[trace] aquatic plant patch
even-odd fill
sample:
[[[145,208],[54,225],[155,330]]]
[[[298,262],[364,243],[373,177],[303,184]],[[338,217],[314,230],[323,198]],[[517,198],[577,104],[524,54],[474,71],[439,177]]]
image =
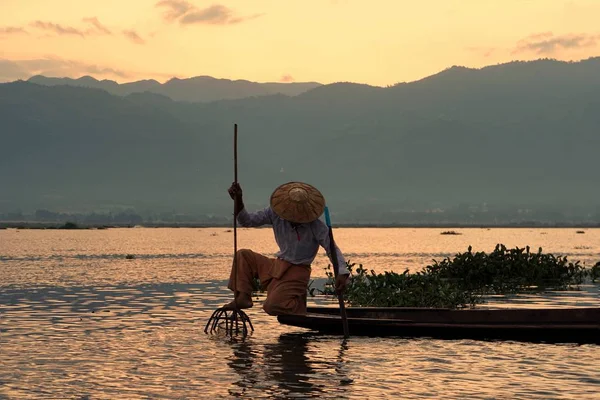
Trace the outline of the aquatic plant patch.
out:
[[[421,271],[412,274],[407,270],[400,274],[392,272],[377,273],[373,270],[369,271],[362,266],[348,262],[347,266],[352,273],[352,279],[345,293],[345,298],[351,306],[395,307],[426,307],[459,308],[472,307],[483,302],[485,295],[551,290],[565,290],[575,288],[588,277],[596,280],[600,266],[588,271],[577,262],[570,262],[567,257],[544,254],[541,248],[536,252],[531,252],[529,247],[509,249],[499,243],[491,253],[473,252],[471,245],[466,252],[458,254],[452,258],[448,257],[439,262],[435,260]],[[329,264],[326,269],[327,281],[323,294],[334,294],[333,288],[334,276]],[[316,289],[309,290],[311,295],[315,295]]]
[[[556,256],[552,254],[545,254],[540,247],[537,252],[531,252],[529,246],[522,248],[507,249],[504,245],[498,244],[492,253],[478,252],[473,252],[471,245],[466,252],[457,254],[454,258],[446,258],[439,262],[434,260],[432,265],[426,266],[423,272],[427,274],[434,274],[451,281],[458,286],[466,290],[480,291],[485,294],[503,294],[534,290],[539,291],[550,289],[555,290],[564,290],[582,283],[587,275],[585,268],[577,261],[573,263],[568,260],[566,256]]]

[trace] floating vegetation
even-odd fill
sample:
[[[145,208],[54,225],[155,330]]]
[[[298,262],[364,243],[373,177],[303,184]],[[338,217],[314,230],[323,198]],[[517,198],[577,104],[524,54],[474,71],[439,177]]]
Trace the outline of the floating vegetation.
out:
[[[471,307],[483,301],[481,295],[472,291],[464,290],[450,281],[444,280],[435,274],[421,273],[409,274],[407,270],[401,274],[390,272],[379,274],[372,270],[368,272],[361,264],[355,269],[355,264],[347,264],[353,276],[345,291],[345,297],[350,305],[362,307],[421,307],[444,308],[460,308]],[[333,276],[332,272],[327,272],[328,278],[324,293],[333,295]]]
[[[441,235],[461,235],[461,233],[451,230],[449,231],[445,231],[441,232]]]
[[[507,249],[503,244],[497,244],[493,252],[488,254],[484,252],[473,252],[470,245],[467,252],[458,254],[453,258],[446,258],[439,262],[435,261],[424,269],[424,273],[436,274],[453,281],[463,288],[471,290],[481,291],[485,294],[503,294],[534,290],[542,291],[546,289],[563,290],[582,283],[586,275],[585,268],[581,266],[579,261],[569,262],[566,256],[555,256],[551,254],[544,254],[541,246],[537,252],[532,252],[529,246],[522,248]]]
[[[377,274],[374,270],[368,271],[360,264],[357,268],[348,262],[348,269],[354,273],[345,293],[347,301],[353,306],[394,307],[424,307],[457,308],[472,307],[484,301],[483,296],[549,290],[567,290],[582,283],[587,276],[596,279],[600,277],[600,261],[590,272],[577,262],[569,262],[566,257],[544,254],[541,247],[537,252],[531,252],[529,247],[523,248],[507,249],[504,245],[498,244],[492,253],[474,252],[470,246],[467,252],[458,254],[452,258],[446,258],[439,262],[435,260],[421,271],[411,274],[407,270],[400,274],[392,272]],[[324,289],[325,294],[333,294],[333,274],[329,265],[326,272],[328,279]]]

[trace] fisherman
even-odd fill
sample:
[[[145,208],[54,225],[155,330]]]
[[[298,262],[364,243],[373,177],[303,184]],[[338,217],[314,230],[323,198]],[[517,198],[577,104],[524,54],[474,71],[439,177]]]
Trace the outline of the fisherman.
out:
[[[280,249],[274,257],[270,258],[247,249],[237,251],[228,286],[234,293],[234,300],[223,307],[226,309],[245,309],[253,306],[252,295],[254,278],[259,278],[261,287],[267,291],[267,297],[262,307],[268,315],[297,314],[306,314],[307,291],[311,270],[311,265],[317,254],[319,245],[323,247],[332,263],[329,229],[319,218],[324,211],[325,203],[323,195],[311,185],[299,182],[290,182],[277,187],[271,196],[269,207],[253,213],[248,212],[244,206],[242,188],[234,182],[228,190],[230,196],[234,201],[234,213],[240,225],[246,227],[256,227],[264,225],[272,225],[275,239]],[[335,288],[338,293],[343,293],[350,275],[339,247],[335,246],[339,270],[335,283]]]

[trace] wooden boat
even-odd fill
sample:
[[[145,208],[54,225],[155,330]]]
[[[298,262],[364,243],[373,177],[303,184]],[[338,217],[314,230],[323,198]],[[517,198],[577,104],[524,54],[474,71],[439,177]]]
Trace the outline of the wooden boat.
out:
[[[427,337],[445,339],[464,339],[507,340],[560,343],[591,343],[600,344],[600,308],[508,309],[474,309],[458,310],[426,308],[399,308],[347,307],[350,336],[380,336]],[[342,325],[338,308],[330,307],[309,307],[307,315],[286,315],[278,316],[278,321],[282,324],[305,328],[328,334],[342,334]]]

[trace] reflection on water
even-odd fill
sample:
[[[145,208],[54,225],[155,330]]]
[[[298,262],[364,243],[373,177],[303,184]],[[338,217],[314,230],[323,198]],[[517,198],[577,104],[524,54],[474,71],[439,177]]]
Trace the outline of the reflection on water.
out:
[[[0,399],[59,399],[238,398],[376,398],[396,396],[402,398],[596,398],[600,390],[598,346],[583,346],[461,340],[452,341],[393,338],[351,338],[346,343],[338,337],[316,335],[298,328],[283,326],[261,311],[261,295],[248,313],[257,331],[244,341],[229,340],[221,335],[204,335],[203,327],[213,310],[230,298],[225,286],[230,260],[230,234],[220,230],[127,229],[95,231],[0,231]],[[472,229],[459,236],[439,236],[439,230],[340,230],[339,240],[358,261],[377,270],[418,268],[423,257],[462,251],[475,239],[481,249],[494,241],[523,245],[546,240],[543,248],[569,249],[589,260],[600,259],[599,230],[587,230],[585,235],[576,235],[568,230],[546,230],[547,234],[526,230],[487,231],[481,238]],[[600,293],[597,286],[584,286],[581,291],[493,298],[493,306],[597,306]],[[268,252],[273,238],[268,230],[259,230],[255,237],[242,230],[243,245]],[[125,260],[124,254],[136,254],[135,260]],[[314,276],[324,276],[315,267]]]
[[[262,386],[266,395],[277,397],[287,396],[294,397],[300,397],[321,392],[320,388],[309,380],[314,371],[309,364],[308,351],[309,338],[301,335],[282,334],[272,343],[265,344],[259,354],[253,347],[253,341],[245,341],[232,344],[233,355],[229,360],[228,364],[234,371],[240,375],[240,380],[233,384],[241,389],[239,390],[230,389],[230,395],[247,395],[258,385]]]
[[[280,325],[260,310],[261,298],[249,313],[257,330],[244,341],[229,340],[222,335],[209,336],[203,333],[203,327],[213,309],[228,298],[223,281],[219,290],[212,285],[191,285],[169,284],[128,287],[104,287],[4,289],[1,293],[2,317],[0,321],[2,364],[0,371],[0,395],[13,399],[54,398],[186,398],[241,396],[248,398],[287,397],[356,398],[400,395],[404,398],[440,397],[494,397],[499,393],[511,397],[541,398],[569,396],[593,398],[600,388],[598,346],[545,345],[508,342],[449,341],[393,338],[352,338],[346,343],[338,337],[315,335],[300,329]]]
[[[330,338],[315,337],[308,333],[282,333],[273,342],[258,346],[251,340],[232,343],[232,356],[227,363],[240,377],[229,391],[230,395],[239,396],[281,398],[305,398],[309,397],[330,398],[348,398],[352,381],[348,376],[345,365],[344,352],[349,349],[346,341]],[[262,347],[262,350],[257,350],[253,346]],[[325,343],[327,347],[320,346]]]

